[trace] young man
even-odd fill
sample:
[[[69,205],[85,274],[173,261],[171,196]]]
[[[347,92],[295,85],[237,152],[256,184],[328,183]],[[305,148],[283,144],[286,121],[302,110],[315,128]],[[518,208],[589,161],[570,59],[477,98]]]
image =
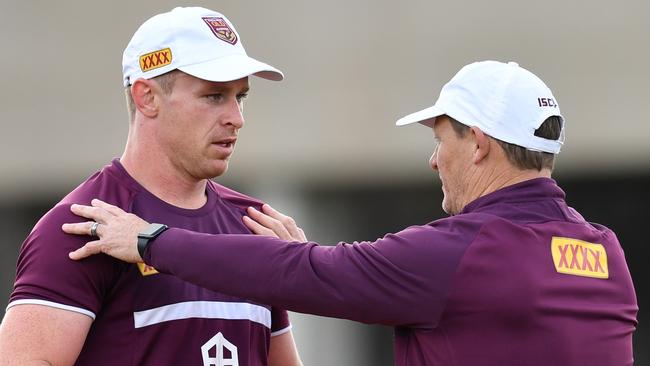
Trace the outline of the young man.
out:
[[[89,202],[95,196],[149,220],[206,233],[251,234],[241,221],[248,205],[260,207],[261,202],[209,181],[225,172],[244,121],[242,115],[243,101],[249,89],[248,76],[254,75],[273,80],[282,80],[282,72],[247,56],[235,27],[221,14],[204,8],[178,8],[148,19],[136,32],[124,52],[123,73],[131,119],[124,154],[80,185],[41,219],[24,243],[19,257],[16,282],[0,332],[0,365],[258,365],[300,365],[285,310],[205,289],[159,272],[143,263],[125,264],[107,256],[94,258],[81,264],[70,261],[66,253],[83,245],[83,240],[61,233],[61,224],[75,219],[68,210],[72,202]]]
[[[565,202],[564,193],[551,178],[555,155],[563,144],[564,121],[554,96],[539,78],[514,63],[487,61],[464,66],[443,88],[436,105],[398,120],[398,125],[419,122],[431,128],[437,144],[429,164],[440,176],[444,197],[442,206],[450,216],[422,226],[413,226],[375,241],[324,247],[314,243],[301,244],[266,236],[208,235],[174,227],[161,234],[149,245],[138,245],[138,235],[149,223],[104,203],[93,200],[93,207],[73,205],[74,213],[99,221],[99,239],[70,254],[74,260],[99,252],[132,262],[143,260],[160,271],[206,287],[303,312],[395,326],[395,365],[633,365],[632,338],[638,309],[634,289],[620,244],[611,229],[588,222]],[[260,223],[245,219],[254,232],[302,241],[303,235],[292,220],[264,206],[266,215],[250,208],[248,213]],[[65,232],[87,235],[93,222],[64,225]]]

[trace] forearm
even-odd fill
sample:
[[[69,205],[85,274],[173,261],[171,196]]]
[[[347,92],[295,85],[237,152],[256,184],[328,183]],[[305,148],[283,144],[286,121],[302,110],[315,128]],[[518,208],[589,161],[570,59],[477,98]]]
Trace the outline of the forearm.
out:
[[[213,290],[258,301],[290,310],[314,312],[321,314],[324,310],[305,293],[301,293],[300,276],[305,276],[302,263],[309,261],[310,251],[315,248],[315,244],[288,244],[275,238],[247,235],[209,235],[177,229],[170,229],[159,237],[150,247],[145,254],[145,262],[153,266],[159,271],[169,273],[188,281]],[[296,273],[287,272],[291,267]]]
[[[428,309],[423,309],[422,303],[430,293],[424,285],[427,281],[402,270],[368,245],[340,245],[336,247],[319,246],[315,243],[288,243],[275,238],[249,235],[210,235],[191,232],[179,229],[170,229],[159,237],[145,254],[145,261],[159,270],[175,275],[185,280],[213,290],[247,298],[294,311],[348,319],[364,322],[391,325],[416,322],[419,316],[431,315]]]

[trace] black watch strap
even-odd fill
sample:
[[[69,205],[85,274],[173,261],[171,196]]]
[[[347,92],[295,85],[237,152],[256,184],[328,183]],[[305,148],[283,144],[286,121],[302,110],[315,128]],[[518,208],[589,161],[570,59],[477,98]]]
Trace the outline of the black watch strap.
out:
[[[155,223],[151,223],[138,234],[137,248],[141,258],[144,258],[144,254],[147,247],[154,239],[168,228],[167,225]]]
[[[138,237],[137,247],[139,254],[141,258],[144,258],[144,254],[147,247],[150,241],[151,240],[143,237]]]

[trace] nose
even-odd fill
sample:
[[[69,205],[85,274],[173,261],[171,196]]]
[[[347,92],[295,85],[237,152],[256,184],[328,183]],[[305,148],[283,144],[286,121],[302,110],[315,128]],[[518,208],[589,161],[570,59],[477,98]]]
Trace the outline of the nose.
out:
[[[237,129],[243,128],[244,124],[243,111],[243,107],[240,101],[235,98],[234,97],[232,102],[228,103],[227,110],[227,115],[224,121],[225,124],[229,124],[233,126]]]
[[[437,160],[438,146],[440,145],[436,145],[432,154],[429,160],[429,163],[431,167],[434,171],[437,171],[438,169]]]

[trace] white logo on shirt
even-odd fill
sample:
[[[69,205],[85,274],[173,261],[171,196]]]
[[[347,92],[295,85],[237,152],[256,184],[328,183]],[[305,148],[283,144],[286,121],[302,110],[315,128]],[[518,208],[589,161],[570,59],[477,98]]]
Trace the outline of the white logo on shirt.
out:
[[[239,366],[238,358],[237,347],[230,342],[219,332],[202,346],[201,347],[203,362],[203,366]],[[212,353],[215,357],[210,356],[211,350],[216,349]]]

